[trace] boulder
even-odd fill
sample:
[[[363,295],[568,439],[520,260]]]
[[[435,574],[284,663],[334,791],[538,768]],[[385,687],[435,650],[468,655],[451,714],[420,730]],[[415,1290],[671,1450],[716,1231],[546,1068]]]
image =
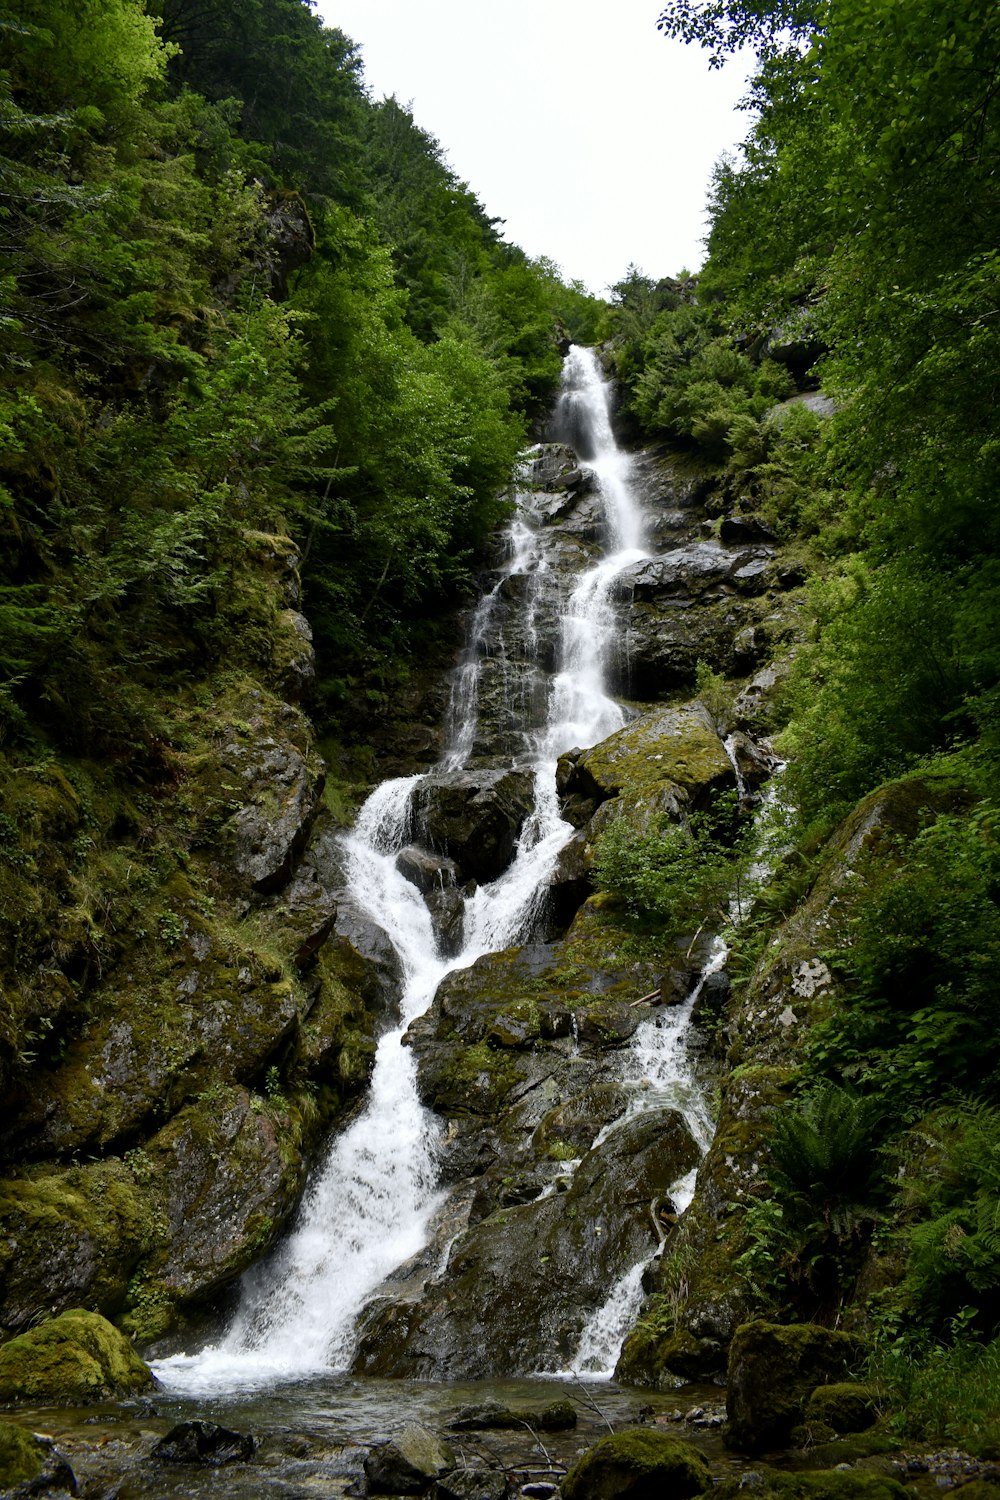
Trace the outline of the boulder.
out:
[[[9,1403],[28,1402],[67,1405],[133,1396],[157,1388],[156,1379],[122,1333],[98,1314],[78,1309],[66,1312],[10,1340],[0,1348],[0,1401]]]
[[[818,1386],[843,1381],[862,1356],[861,1342],[852,1335],[810,1324],[788,1326],[758,1321],[738,1327],[730,1348],[727,1393],[727,1443],[742,1451],[757,1453],[782,1446],[804,1414],[807,1401]]]
[[[455,861],[464,879],[486,882],[498,877],[512,860],[519,832],[534,806],[534,776],[528,771],[471,771],[434,773],[423,780],[416,795],[415,822],[423,840]]]
[[[363,1462],[368,1494],[416,1495],[425,1493],[438,1477],[454,1467],[455,1460],[451,1449],[426,1427],[411,1424],[395,1439],[372,1450]]]
[[[194,1464],[209,1467],[217,1467],[234,1462],[246,1462],[252,1458],[259,1443],[254,1436],[226,1428],[210,1421],[196,1419],[178,1423],[152,1449],[151,1458],[164,1463]]]
[[[601,1439],[583,1455],[569,1471],[559,1487],[563,1500],[662,1500],[666,1496],[673,1500],[683,1500],[703,1493],[712,1486],[711,1474],[706,1460],[694,1445],[669,1434],[645,1429],[630,1429]]]
[[[572,767],[563,773],[567,791],[577,791],[601,801],[619,796],[622,792],[653,794],[654,787],[665,796],[673,789],[680,789],[697,805],[712,791],[736,785],[734,770],[712,721],[699,702],[659,708],[635,718],[599,744],[580,753]]]

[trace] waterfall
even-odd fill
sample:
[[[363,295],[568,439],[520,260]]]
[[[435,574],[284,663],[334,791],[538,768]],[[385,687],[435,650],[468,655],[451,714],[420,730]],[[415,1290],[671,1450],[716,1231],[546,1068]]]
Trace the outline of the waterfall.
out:
[[[555,419],[557,433],[571,438],[582,463],[592,472],[602,507],[607,551],[577,577],[558,604],[558,666],[537,709],[534,695],[519,691],[513,673],[502,674],[511,726],[505,756],[529,765],[534,774],[534,810],[523,826],[513,862],[496,880],[480,886],[466,901],[463,950],[449,959],[440,953],[424,898],[396,869],[395,857],[410,839],[413,795],[422,777],[386,781],[371,795],[342,844],[353,901],[386,932],[399,957],[403,975],[399,1024],[379,1042],[368,1102],[333,1144],[328,1158],[309,1185],[290,1236],[273,1256],[244,1279],[237,1316],[223,1341],[199,1353],[160,1361],[155,1370],[167,1389],[200,1393],[250,1387],[349,1366],[357,1316],[385,1277],[425,1244],[429,1221],[439,1201],[434,1170],[439,1121],[419,1104],[413,1059],[401,1043],[406,1026],[429,1006],[445,974],[528,938],[557,858],[574,831],[560,816],[555,779],[556,758],[567,749],[593,745],[624,724],[625,712],[604,690],[604,667],[614,643],[614,616],[608,596],[619,570],[642,557],[642,520],[629,484],[630,460],[614,443],[607,388],[592,350],[570,349]],[[508,531],[508,561],[496,585],[472,614],[467,645],[453,682],[447,748],[437,774],[464,768],[476,747],[482,666],[495,654],[494,623],[502,593],[522,580],[520,637],[532,643],[540,580],[550,584],[545,536],[526,496]]]

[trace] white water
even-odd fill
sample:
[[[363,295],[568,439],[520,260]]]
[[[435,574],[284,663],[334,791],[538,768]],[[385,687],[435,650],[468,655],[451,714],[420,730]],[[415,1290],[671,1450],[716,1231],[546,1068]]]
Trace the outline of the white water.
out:
[[[632,1040],[623,1071],[623,1081],[637,1086],[626,1114],[600,1132],[593,1145],[597,1146],[625,1120],[653,1108],[672,1108],[681,1113],[703,1155],[711,1143],[714,1127],[703,1093],[693,1071],[687,1045],[692,1012],[708,978],[724,966],[728,951],[721,939],[714,940],[695,986],[681,1005],[663,1007],[639,1026]],[[576,1352],[565,1374],[595,1380],[611,1379],[626,1335],[634,1323],[643,1299],[642,1278],[649,1260],[639,1261],[614,1284],[605,1302],[586,1320]],[[697,1171],[696,1167],[671,1184],[670,1195],[675,1212],[682,1213],[693,1199]]]
[[[641,517],[629,489],[629,461],[613,442],[607,392],[592,352],[574,347],[567,358],[557,420],[573,428],[581,458],[596,474],[611,552],[579,576],[561,617],[559,669],[550,687],[543,724],[520,723],[511,755],[528,752],[535,774],[535,808],[523,829],[512,865],[495,882],[479,887],[466,904],[463,952],[448,960],[440,954],[423,897],[396,869],[395,856],[409,841],[412,795],[421,777],[387,781],[372,794],[343,843],[352,895],[358,906],[383,928],[400,957],[404,978],[399,1025],[379,1042],[368,1103],[334,1145],[304,1197],[293,1232],[275,1256],[244,1279],[238,1315],[223,1341],[195,1355],[180,1355],[157,1363],[156,1374],[169,1390],[202,1394],[252,1387],[350,1366],[357,1316],[386,1276],[423,1246],[436,1204],[435,1153],[440,1122],[418,1103],[413,1057],[401,1044],[406,1026],[426,1009],[445,974],[527,937],[558,855],[574,831],[560,818],[555,782],[555,759],[568,748],[591,746],[623,724],[625,713],[604,690],[604,663],[613,644],[614,619],[608,596],[616,573],[643,554]],[[469,643],[454,684],[444,771],[465,766],[475,743],[481,657],[489,652],[490,627],[503,579],[473,615]],[[504,576],[545,572],[544,535],[522,514],[509,529],[510,560]],[[526,607],[530,634],[534,592],[528,589]]]

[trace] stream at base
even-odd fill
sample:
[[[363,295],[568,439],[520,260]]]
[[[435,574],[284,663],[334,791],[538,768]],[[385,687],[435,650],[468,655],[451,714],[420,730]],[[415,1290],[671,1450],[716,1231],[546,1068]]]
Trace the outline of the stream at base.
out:
[[[280,1385],[269,1391],[198,1400],[163,1393],[143,1402],[72,1409],[25,1409],[18,1417],[33,1430],[51,1435],[71,1465],[85,1495],[114,1495],[117,1500],[178,1500],[182,1497],[215,1497],[219,1500],[305,1500],[363,1493],[363,1460],[372,1446],[398,1435],[409,1424],[420,1424],[441,1435],[452,1447],[458,1464],[509,1474],[515,1483],[543,1479],[547,1471],[553,1480],[602,1435],[639,1423],[661,1426],[698,1444],[719,1476],[738,1472],[742,1465],[724,1452],[714,1418],[720,1414],[723,1392],[714,1386],[690,1386],[665,1394],[625,1390],[610,1383],[588,1384],[585,1389],[568,1381],[518,1381],[427,1383],[369,1380],[342,1375]],[[205,1420],[254,1437],[260,1445],[250,1462],[213,1467],[163,1463],[151,1456],[154,1447],[177,1422]],[[577,1411],[577,1427],[565,1432],[450,1432],[447,1427],[462,1407],[489,1401],[535,1411],[554,1401],[568,1399]],[[684,1415],[700,1408],[704,1415],[696,1422],[683,1420]]]

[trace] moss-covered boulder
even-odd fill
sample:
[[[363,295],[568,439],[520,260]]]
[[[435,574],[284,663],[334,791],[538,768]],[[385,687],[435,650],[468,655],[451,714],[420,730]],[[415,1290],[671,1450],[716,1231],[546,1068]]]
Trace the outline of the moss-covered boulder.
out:
[[[711,1487],[711,1474],[705,1458],[693,1445],[666,1433],[643,1429],[632,1429],[602,1439],[587,1451],[569,1471],[559,1489],[564,1500],[663,1500],[664,1495],[673,1500],[683,1500],[703,1493]]]
[[[812,1392],[805,1406],[804,1417],[806,1424],[822,1424],[839,1434],[863,1432],[873,1425],[878,1415],[875,1393],[870,1386],[853,1382],[836,1382],[822,1385]]]
[[[368,1494],[415,1495],[426,1492],[438,1477],[454,1466],[455,1458],[452,1450],[427,1428],[417,1424],[410,1424],[394,1439],[373,1449],[366,1458],[364,1464]]]
[[[73,1309],[18,1336],[0,1347],[0,1401],[11,1403],[31,1401],[66,1405],[141,1394],[157,1384],[148,1366],[140,1358],[126,1337],[99,1314]]]
[[[842,1382],[863,1355],[860,1341],[851,1335],[810,1324],[788,1326],[758,1321],[739,1327],[730,1346],[727,1394],[727,1443],[740,1450],[755,1453],[782,1446],[802,1418],[807,1401],[817,1386]]]
[[[48,1451],[37,1437],[17,1424],[0,1419],[0,1491],[6,1492],[41,1477]]]
[[[735,785],[735,773],[711,718],[699,703],[659,708],[638,717],[594,747],[580,753],[570,769],[564,762],[560,776],[566,793],[574,792],[603,801],[628,791],[679,788],[694,802],[700,802],[710,791]]]

